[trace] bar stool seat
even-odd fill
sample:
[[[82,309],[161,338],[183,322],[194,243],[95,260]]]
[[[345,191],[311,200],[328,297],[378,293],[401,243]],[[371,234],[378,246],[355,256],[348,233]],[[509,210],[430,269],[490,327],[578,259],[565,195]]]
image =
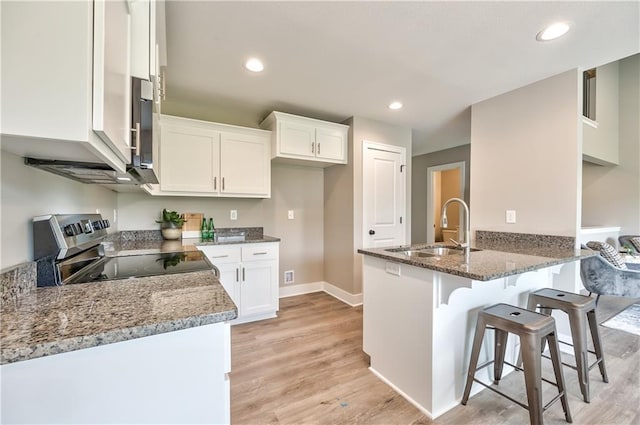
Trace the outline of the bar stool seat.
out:
[[[534,311],[539,307],[541,313],[551,315],[551,309],[558,309],[568,314],[573,344],[564,344],[573,346],[576,362],[576,366],[565,363],[562,364],[578,371],[577,372],[581,391],[584,401],[590,403],[589,371],[597,364],[604,382],[608,382],[596,315],[596,300],[588,296],[548,288],[544,288],[530,294],[528,300],[528,309]],[[588,323],[595,351],[587,350],[587,323]],[[596,354],[596,361],[589,366],[588,353]]]
[[[472,385],[474,381],[505,397],[529,411],[531,425],[539,425],[543,423],[542,413],[560,398],[567,423],[572,422],[565,387],[556,334],[555,320],[551,317],[507,304],[497,304],[479,311],[473,343],[466,384],[461,404],[466,405],[468,401]],[[505,363],[524,372],[528,406],[522,403],[475,378],[476,371],[494,363],[494,385],[499,383]],[[509,332],[519,336],[523,369],[504,360],[507,340]],[[486,328],[495,330],[495,352],[494,359],[483,364],[478,367],[478,361]],[[541,351],[544,340],[549,343],[556,383],[542,378],[541,363]],[[558,387],[558,395],[543,407],[542,402],[542,380]]]

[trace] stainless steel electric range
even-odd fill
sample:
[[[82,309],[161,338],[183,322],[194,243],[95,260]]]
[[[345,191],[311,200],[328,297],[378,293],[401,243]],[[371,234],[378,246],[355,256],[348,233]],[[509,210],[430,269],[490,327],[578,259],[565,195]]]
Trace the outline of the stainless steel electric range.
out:
[[[109,220],[102,219],[101,214],[82,214],[64,215],[58,214],[35,217],[33,221],[33,236],[34,258],[37,263],[38,271],[37,276],[38,286],[48,286],[109,280],[198,271],[216,269],[201,251],[191,251],[110,257],[106,257],[102,243],[107,236],[107,230],[110,226]]]

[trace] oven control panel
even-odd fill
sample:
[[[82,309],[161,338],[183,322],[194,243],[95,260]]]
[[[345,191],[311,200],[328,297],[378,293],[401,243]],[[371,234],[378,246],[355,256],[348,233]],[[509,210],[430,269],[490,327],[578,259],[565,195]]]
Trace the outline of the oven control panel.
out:
[[[103,219],[100,214],[58,214],[34,217],[33,220],[34,259],[53,256],[61,260],[98,244],[108,235],[107,229],[111,226],[109,220]]]

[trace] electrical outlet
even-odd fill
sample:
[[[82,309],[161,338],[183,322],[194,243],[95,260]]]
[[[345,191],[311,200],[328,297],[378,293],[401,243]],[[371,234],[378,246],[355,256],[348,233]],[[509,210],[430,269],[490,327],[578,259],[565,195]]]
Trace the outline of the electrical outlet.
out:
[[[237,210],[230,210],[230,220],[237,220]]]
[[[288,210],[288,218],[289,220],[293,220],[295,218],[294,214],[294,210]]]
[[[516,223],[516,211],[514,210],[506,210],[506,223],[512,224]]]
[[[284,283],[287,284],[294,283],[294,272],[293,270],[289,270],[284,272]]]

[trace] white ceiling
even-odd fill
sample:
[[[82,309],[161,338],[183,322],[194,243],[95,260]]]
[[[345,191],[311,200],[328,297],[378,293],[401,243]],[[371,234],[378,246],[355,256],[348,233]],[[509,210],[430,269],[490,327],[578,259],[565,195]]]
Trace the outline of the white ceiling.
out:
[[[272,110],[276,110],[339,122],[355,115],[413,129],[413,155],[469,143],[471,104],[574,68],[591,68],[640,52],[640,2],[323,2],[216,2],[167,1],[167,109],[198,118],[211,118],[231,124],[255,126]],[[564,38],[542,43],[534,37],[545,25],[559,20],[572,22],[572,29]],[[258,75],[243,69],[244,60],[255,55],[264,61],[266,70]],[[393,100],[402,101],[404,108],[393,112],[387,106]]]

